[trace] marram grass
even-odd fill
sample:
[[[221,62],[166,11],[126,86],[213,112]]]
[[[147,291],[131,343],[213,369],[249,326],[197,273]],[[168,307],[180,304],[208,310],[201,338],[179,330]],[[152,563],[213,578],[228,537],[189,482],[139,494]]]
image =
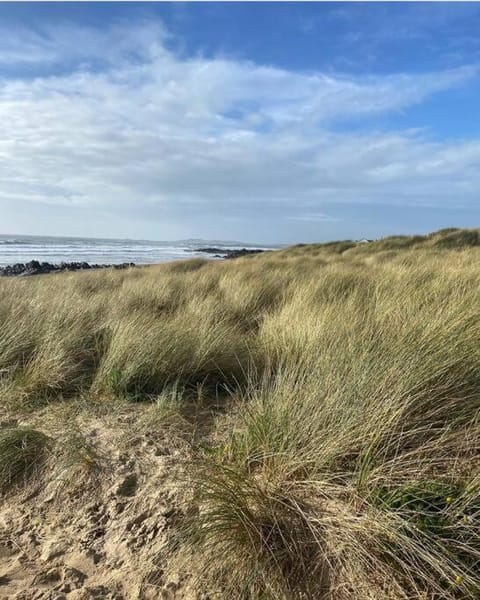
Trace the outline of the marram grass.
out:
[[[11,414],[78,397],[109,402],[118,397],[128,401],[168,401],[168,428],[176,425],[194,441],[187,411],[209,410],[214,424],[196,449],[189,470],[194,491],[190,514],[176,537],[179,563],[195,578],[198,595],[225,599],[432,600],[480,598],[480,252],[478,231],[449,229],[426,236],[396,236],[368,244],[346,242],[301,246],[227,262],[191,261],[119,272],[78,273],[0,282],[0,387],[5,413]],[[2,469],[8,473],[8,444],[0,445]]]
[[[0,430],[0,494],[7,493],[13,489],[26,486],[34,478],[39,474],[47,459],[51,440],[41,432],[30,428],[22,427],[9,428]]]

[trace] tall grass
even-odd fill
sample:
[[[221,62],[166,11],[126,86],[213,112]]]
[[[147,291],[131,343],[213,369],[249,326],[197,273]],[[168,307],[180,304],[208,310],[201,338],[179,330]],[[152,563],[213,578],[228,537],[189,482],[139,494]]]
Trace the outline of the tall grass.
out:
[[[80,395],[90,398],[164,398],[166,389],[182,389],[182,403],[200,395],[217,408],[219,396],[228,403],[218,413],[209,440],[203,440],[191,467],[194,495],[191,514],[183,530],[180,555],[197,578],[197,589],[220,598],[279,599],[383,600],[479,598],[480,590],[480,292],[478,231],[448,230],[426,236],[394,237],[367,244],[346,243],[304,246],[226,262],[190,261],[123,272],[79,273],[0,282],[0,387],[5,411],[22,410]]]

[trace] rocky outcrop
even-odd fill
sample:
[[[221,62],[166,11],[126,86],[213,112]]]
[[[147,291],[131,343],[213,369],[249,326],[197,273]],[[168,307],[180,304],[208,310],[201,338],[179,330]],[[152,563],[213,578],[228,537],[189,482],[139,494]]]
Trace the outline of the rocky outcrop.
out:
[[[249,249],[245,248],[241,249],[230,249],[211,247],[207,247],[203,248],[200,248],[194,251],[203,253],[214,254],[218,258],[232,259],[259,253],[264,252],[264,250],[260,249]]]
[[[96,264],[85,262],[64,262],[57,264],[33,260],[26,263],[18,263],[0,268],[0,276],[20,277],[45,274],[57,272],[73,271],[110,268],[119,269],[123,269],[136,266],[135,263],[107,264]],[[245,248],[239,249],[229,249],[213,247],[207,247],[196,249],[191,251],[211,254],[218,258],[232,259],[264,252],[262,249],[249,249]]]
[[[59,264],[54,264],[47,262],[41,262],[34,260],[25,263],[18,263],[0,268],[0,276],[27,276],[45,274],[57,272],[73,271],[108,268],[123,269],[135,266],[135,263],[107,264],[92,264],[85,262],[63,262]]]

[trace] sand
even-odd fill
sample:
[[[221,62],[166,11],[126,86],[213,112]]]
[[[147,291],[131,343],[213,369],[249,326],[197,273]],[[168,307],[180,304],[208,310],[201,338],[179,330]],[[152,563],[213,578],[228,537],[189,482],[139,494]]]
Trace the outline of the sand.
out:
[[[169,542],[185,511],[186,501],[184,479],[188,445],[161,433],[138,427],[139,417],[146,408],[135,406],[119,415],[76,419],[75,427],[94,450],[101,467],[86,473],[85,465],[65,467],[61,472],[50,466],[26,489],[2,499],[0,511],[0,599],[22,600],[153,599],[196,598],[187,574],[179,575],[171,564],[171,546]]]

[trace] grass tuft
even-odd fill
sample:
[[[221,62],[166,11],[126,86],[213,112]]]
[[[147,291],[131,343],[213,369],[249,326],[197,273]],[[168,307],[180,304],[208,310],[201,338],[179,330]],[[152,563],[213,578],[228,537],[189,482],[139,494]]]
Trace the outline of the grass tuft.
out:
[[[39,474],[45,463],[51,446],[50,439],[42,432],[29,428],[9,428],[0,431],[0,492],[5,493],[19,486],[24,486],[32,479]]]

